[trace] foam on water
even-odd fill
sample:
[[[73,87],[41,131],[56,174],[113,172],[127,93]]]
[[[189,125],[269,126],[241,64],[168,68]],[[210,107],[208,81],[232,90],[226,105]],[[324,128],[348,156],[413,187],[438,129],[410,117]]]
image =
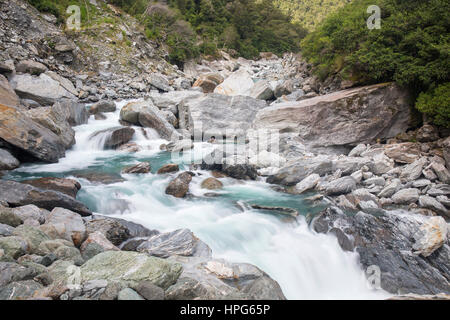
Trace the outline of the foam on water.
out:
[[[246,262],[255,264],[279,282],[287,298],[292,299],[380,299],[389,296],[383,291],[370,289],[358,261],[357,254],[342,251],[334,235],[317,234],[310,229],[303,215],[316,212],[318,209],[305,204],[302,197],[278,193],[273,190],[264,182],[243,182],[230,179],[221,179],[225,187],[219,191],[220,197],[204,197],[206,192],[199,185],[211,173],[200,171],[201,176],[194,177],[190,187],[191,199],[177,199],[166,195],[164,191],[172,176],[161,176],[153,173],[142,175],[122,175],[126,181],[108,185],[93,184],[83,179],[78,198],[99,213],[118,217],[140,223],[149,228],[163,231],[171,231],[180,228],[189,228],[212,248],[214,256],[236,262]],[[136,133],[133,140],[144,147],[143,151],[132,154],[110,150],[103,150],[100,142],[88,139],[94,132],[118,126],[119,110],[127,102],[121,102],[116,113],[106,113],[107,119],[97,121],[92,116],[87,124],[75,128],[77,144],[56,164],[34,165],[21,168],[11,173],[24,176],[57,175],[70,176],[70,172],[83,169],[107,170],[104,168],[117,168],[117,174],[122,165],[145,161],[152,161],[153,172],[161,165],[170,161],[170,156],[159,151],[159,147],[164,142],[153,130],[147,129],[145,134],[140,127],[135,127]],[[302,215],[296,219],[281,219],[277,216],[250,209],[249,203],[290,207],[297,209]],[[195,143],[195,150],[206,146],[202,143]],[[239,201],[245,205],[237,205]]]

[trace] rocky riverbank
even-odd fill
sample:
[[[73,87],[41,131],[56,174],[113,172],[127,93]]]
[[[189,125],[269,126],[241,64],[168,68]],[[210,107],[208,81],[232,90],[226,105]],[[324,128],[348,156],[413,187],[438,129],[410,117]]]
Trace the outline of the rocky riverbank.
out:
[[[192,166],[192,171],[181,172],[177,164],[160,167],[157,173],[171,177],[164,189],[168,197],[185,198],[197,169],[208,170],[217,178],[204,179],[202,188],[214,191],[222,188],[221,176],[241,180],[259,180],[274,184],[277,190],[295,195],[313,192],[312,201],[328,203],[331,207],[311,219],[311,229],[316,232],[335,234],[343,250],[359,252],[362,267],[377,266],[381,269],[381,287],[392,294],[450,294],[450,241],[448,235],[450,199],[450,138],[446,130],[426,124],[418,127],[412,120],[414,115],[408,93],[391,82],[359,88],[332,78],[322,82],[311,74],[311,67],[299,55],[287,54],[281,58],[265,52],[258,61],[234,58],[223,51],[221,59],[188,62],[182,71],[163,60],[164,50],[147,41],[132,18],[118,26],[121,31],[114,35],[103,33],[110,26],[101,22],[84,30],[78,37],[60,30],[49,15],[43,15],[24,1],[0,1],[0,170],[6,172],[30,163],[57,163],[77,143],[73,127],[86,124],[90,117],[102,121],[117,110],[117,102],[126,99],[138,99],[121,108],[117,126],[96,131],[88,138],[109,150],[133,153],[149,148],[132,140],[137,134],[147,135],[150,128],[168,142],[159,148],[168,152],[191,151],[197,138],[239,141],[237,150],[216,150],[207,156],[216,160]],[[263,271],[250,264],[236,264],[213,258],[210,248],[187,229],[161,233],[123,220],[93,215],[88,207],[75,198],[82,185],[76,179],[42,178],[18,182],[0,179],[0,299],[285,299],[280,286]],[[120,176],[80,173],[77,178],[105,184],[126,180]],[[123,174],[149,174],[152,168],[147,162],[124,168]],[[264,210],[281,211],[295,219],[299,212],[289,208],[258,206]],[[127,36],[132,44],[126,51],[117,46],[119,34]],[[275,136],[258,136],[259,144],[252,143],[255,133],[266,130],[276,132]],[[103,8],[103,13],[112,19],[114,11]]]

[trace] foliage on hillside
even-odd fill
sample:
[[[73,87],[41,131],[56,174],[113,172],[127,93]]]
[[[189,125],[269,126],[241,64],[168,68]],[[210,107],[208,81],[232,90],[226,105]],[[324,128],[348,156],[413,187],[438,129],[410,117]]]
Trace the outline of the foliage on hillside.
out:
[[[417,106],[421,111],[432,115],[437,124],[450,127],[450,113],[441,112],[447,110],[450,103],[448,94],[434,100],[435,96],[447,88],[450,76],[450,2],[446,0],[356,0],[329,16],[317,29],[302,41],[302,51],[304,56],[315,65],[316,72],[322,79],[337,74],[344,79],[356,80],[361,83],[374,83],[388,81],[395,81],[399,84],[409,88],[417,96],[422,92],[427,93],[422,96]],[[382,11],[381,29],[368,30],[366,23],[369,16],[367,12],[368,5],[378,4]],[[427,107],[426,101],[431,102]]]
[[[315,26],[325,19],[325,17],[339,8],[352,1],[352,0],[278,0],[274,0],[274,4],[286,14],[292,17],[294,22],[297,22],[310,31],[314,30]]]

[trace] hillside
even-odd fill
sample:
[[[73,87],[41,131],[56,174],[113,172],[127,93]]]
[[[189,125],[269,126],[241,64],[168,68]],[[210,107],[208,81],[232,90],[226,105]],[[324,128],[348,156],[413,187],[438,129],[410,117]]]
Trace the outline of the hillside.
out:
[[[310,31],[314,30],[317,25],[327,16],[346,4],[351,2],[353,0],[313,0],[315,1],[307,0],[274,0],[274,4],[283,12],[293,18],[293,22],[298,23]]]

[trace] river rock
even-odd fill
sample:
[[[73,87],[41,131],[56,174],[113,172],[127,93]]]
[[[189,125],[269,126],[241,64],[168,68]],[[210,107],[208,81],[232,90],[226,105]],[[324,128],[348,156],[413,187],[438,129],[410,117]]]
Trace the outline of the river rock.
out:
[[[439,201],[432,197],[425,195],[421,195],[419,198],[419,203],[420,207],[426,208],[434,211],[445,216],[450,217],[450,211],[445,208]]]
[[[234,97],[217,94],[209,94],[199,97],[186,99],[179,104],[179,128],[187,130],[191,133],[205,133],[210,136],[220,137],[227,134],[231,137],[235,135],[244,135],[250,127],[253,120],[257,112],[266,106],[265,101],[259,100],[246,96],[234,96]]]
[[[266,274],[255,266],[248,264],[232,264],[219,259],[207,260],[205,258],[191,257],[182,257],[179,256],[170,258],[183,264],[183,271],[177,283],[173,285],[166,290],[166,300],[203,300],[230,299],[271,300],[286,300],[280,287],[277,282],[272,279]]]
[[[142,174],[148,173],[152,170],[151,169],[150,163],[146,162],[142,162],[136,165],[127,167],[122,170],[122,173],[129,174],[133,174],[144,173]]]
[[[214,93],[230,96],[246,95],[249,90],[255,85],[249,73],[245,69],[241,69],[233,73],[228,77],[219,85],[215,88]]]
[[[177,172],[179,171],[179,166],[176,164],[167,164],[163,166],[157,171],[157,174],[164,174],[168,173]]]
[[[84,104],[79,103],[75,100],[65,99],[61,99],[53,105],[53,108],[58,108],[61,112],[65,114],[65,118],[68,123],[72,126],[76,126],[88,123],[89,114]]]
[[[150,254],[148,255],[164,258],[175,255],[186,256],[211,257],[212,253],[210,248],[205,243],[200,240],[188,229],[182,229],[171,232],[165,233],[152,236],[147,240],[139,245],[135,251]]]
[[[325,193],[328,195],[337,195],[350,193],[352,190],[356,189],[356,184],[355,180],[351,177],[350,176],[346,176],[338,179],[331,182],[326,185]]]
[[[112,101],[103,100],[96,103],[89,108],[89,113],[91,114],[106,113],[111,112],[115,112],[116,110],[116,104]]]
[[[265,80],[261,80],[257,82],[256,82],[250,90],[249,89],[248,95],[253,98],[261,100],[272,100],[274,97],[274,92],[272,87],[269,81]]]
[[[95,132],[95,133],[90,136],[90,140],[95,138],[99,139],[101,136],[101,141],[105,149],[114,149],[128,142],[133,138],[135,131],[133,128],[127,127],[115,127]]]
[[[150,281],[154,284],[165,289],[176,282],[182,271],[182,265],[174,263],[158,258],[135,252],[119,251],[107,251],[97,255],[82,265],[81,270],[82,281],[99,280],[115,281],[131,287],[136,287],[143,281]]]
[[[83,243],[80,248],[81,252],[83,253],[86,249],[89,244],[93,244],[94,243],[102,247],[102,251],[107,251],[109,250],[118,251],[119,249],[109,241],[103,233],[99,231],[95,231],[95,232],[89,234],[87,238]]]
[[[10,257],[11,258],[16,259],[23,255],[27,253],[29,248],[27,243],[26,240],[20,237],[14,236],[10,236],[6,237],[0,237],[0,249],[2,249],[3,250],[5,255]]]
[[[166,92],[173,91],[173,88],[170,87],[169,82],[166,77],[160,74],[152,74],[150,77],[149,82],[152,86],[162,91]]]
[[[142,300],[146,300],[141,296],[137,293],[137,292],[130,288],[125,288],[119,292],[117,300],[129,300],[133,301]]]
[[[395,164],[393,160],[389,158],[383,153],[379,153],[373,157],[373,162],[372,162],[368,165],[372,173],[376,174],[377,175],[381,175],[386,173],[393,169]]]
[[[81,184],[77,181],[72,179],[58,178],[48,177],[46,178],[39,178],[39,179],[20,181],[23,183],[28,184],[40,189],[47,190],[51,190],[63,193],[76,199],[77,192],[81,189]]]
[[[9,284],[4,287],[0,288],[0,300],[25,300],[33,298],[37,291],[43,288],[41,284],[35,281],[30,280],[23,281],[13,282]]]
[[[51,213],[47,216],[45,225],[52,227],[56,232],[60,238],[73,242],[76,246],[80,246],[86,238],[87,234],[83,219],[80,215],[76,213],[66,209],[60,208],[56,208],[51,211]]]
[[[6,224],[0,223],[0,237],[4,237],[11,236],[14,230],[14,227],[11,226]],[[1,260],[1,256],[0,258]]]
[[[203,74],[197,79],[193,85],[193,87],[198,87],[202,88],[203,92],[206,93],[210,93],[214,92],[215,88],[224,81],[224,78],[218,73],[212,72],[214,73],[209,73]]]
[[[37,228],[25,225],[21,225],[14,229],[13,236],[15,236],[19,237],[23,239],[27,242],[28,250],[31,253],[35,253],[41,243],[41,242],[45,241],[50,240],[50,239],[47,234],[46,234]]]
[[[313,228],[319,232],[328,232],[338,224],[348,239],[354,239],[354,245],[360,257],[360,262],[364,269],[374,265],[378,266],[381,271],[381,287],[388,292],[395,294],[401,293],[434,294],[445,292],[449,292],[450,284],[448,279],[450,247],[447,240],[442,244],[445,234],[441,231],[441,227],[437,228],[432,226],[443,226],[442,217],[430,217],[414,214],[404,211],[386,211],[375,216],[361,212],[355,215],[346,215],[333,208],[327,208],[313,220]],[[426,259],[419,251],[427,254],[433,251]],[[441,219],[440,221],[434,220],[436,218]]]
[[[7,79],[2,75],[0,75],[0,104],[1,104],[12,107],[18,107],[20,103],[20,100],[11,86]]]
[[[33,204],[41,208],[52,210],[56,207],[65,208],[76,212],[84,216],[91,215],[91,211],[82,203],[62,193],[49,190],[44,190],[25,184],[12,181],[0,180],[0,201],[4,201],[13,206],[22,206],[30,204]]]
[[[146,236],[150,233],[145,232],[147,229],[139,225],[119,219],[115,219],[103,217],[99,217],[95,216],[93,220],[86,221],[86,229],[88,234],[96,232],[101,232],[113,245],[118,246],[127,240],[133,237]]]
[[[184,198],[189,190],[189,185],[192,180],[192,175],[188,172],[184,172],[180,174],[179,174],[175,179],[170,182],[165,191],[166,194],[171,195],[178,198]]]
[[[436,174],[440,181],[446,184],[450,184],[450,173],[443,164],[442,164],[435,161],[433,163],[432,161],[431,167]]]
[[[157,107],[152,104],[147,104],[139,113],[138,120],[140,124],[144,127],[152,128],[157,131],[161,138],[168,140],[177,140],[181,135],[175,130],[173,125],[168,122],[165,116],[162,111],[160,111]]]
[[[20,163],[8,150],[0,148],[0,170],[12,170],[18,167],[19,167]]]
[[[45,162],[57,162],[59,158],[64,157],[65,153],[65,146],[63,142],[58,136],[48,129],[32,120],[17,109],[0,104],[0,138],[21,150],[25,153]]]
[[[422,171],[427,162],[427,158],[420,158],[420,159],[404,167],[400,175],[400,179],[405,182],[410,181],[416,180],[417,179],[422,175]]]
[[[136,290],[141,296],[145,298],[145,300],[164,300],[165,298],[165,293],[163,289],[155,285],[149,281],[143,281],[137,286]]]
[[[207,178],[201,183],[201,187],[204,189],[213,190],[222,189],[223,187],[223,183],[217,179],[215,178]]]
[[[398,179],[394,179],[387,185],[378,193],[378,197],[383,198],[388,198],[392,196],[400,189],[402,185],[400,180]]]
[[[320,176],[317,174],[311,174],[305,178],[295,186],[295,192],[299,194],[301,194],[309,190],[314,189],[319,182],[320,180]]]
[[[11,80],[11,84],[18,96],[24,99],[30,99],[35,101],[42,105],[50,105],[63,98],[74,99],[76,98],[74,94],[70,92],[59,82],[54,80],[49,73],[43,73],[37,77],[29,74],[16,74]]]
[[[30,60],[23,60],[18,63],[15,68],[16,68],[16,72],[21,73],[28,73],[32,75],[39,75],[47,71],[47,67],[41,63]]]
[[[296,132],[309,145],[313,147],[355,146],[361,143],[369,143],[378,139],[387,139],[405,131],[408,127],[410,108],[407,92],[392,84],[381,84],[341,91],[298,102],[286,102],[262,109],[258,113],[253,124],[254,129],[274,129],[286,132]]]
[[[414,162],[420,158],[421,153],[420,149],[419,144],[410,142],[405,142],[407,143],[391,144],[385,145],[383,149],[384,153],[390,158],[394,160],[399,163],[405,163],[409,164]]]
[[[446,163],[446,168],[450,170],[450,137],[448,137],[444,140],[443,145],[443,155],[445,159]]]
[[[350,157],[357,157],[361,155],[365,150],[366,152],[367,146],[364,144],[358,144],[357,146],[352,149],[348,155]]]
[[[407,188],[401,190],[397,192],[392,196],[392,200],[397,204],[406,204],[415,203],[419,199],[420,193],[418,189],[412,188]]]
[[[435,141],[439,139],[439,133],[436,127],[433,126],[429,124],[425,124],[420,128],[418,129],[416,133],[416,137],[417,141],[422,142],[431,142]]]

